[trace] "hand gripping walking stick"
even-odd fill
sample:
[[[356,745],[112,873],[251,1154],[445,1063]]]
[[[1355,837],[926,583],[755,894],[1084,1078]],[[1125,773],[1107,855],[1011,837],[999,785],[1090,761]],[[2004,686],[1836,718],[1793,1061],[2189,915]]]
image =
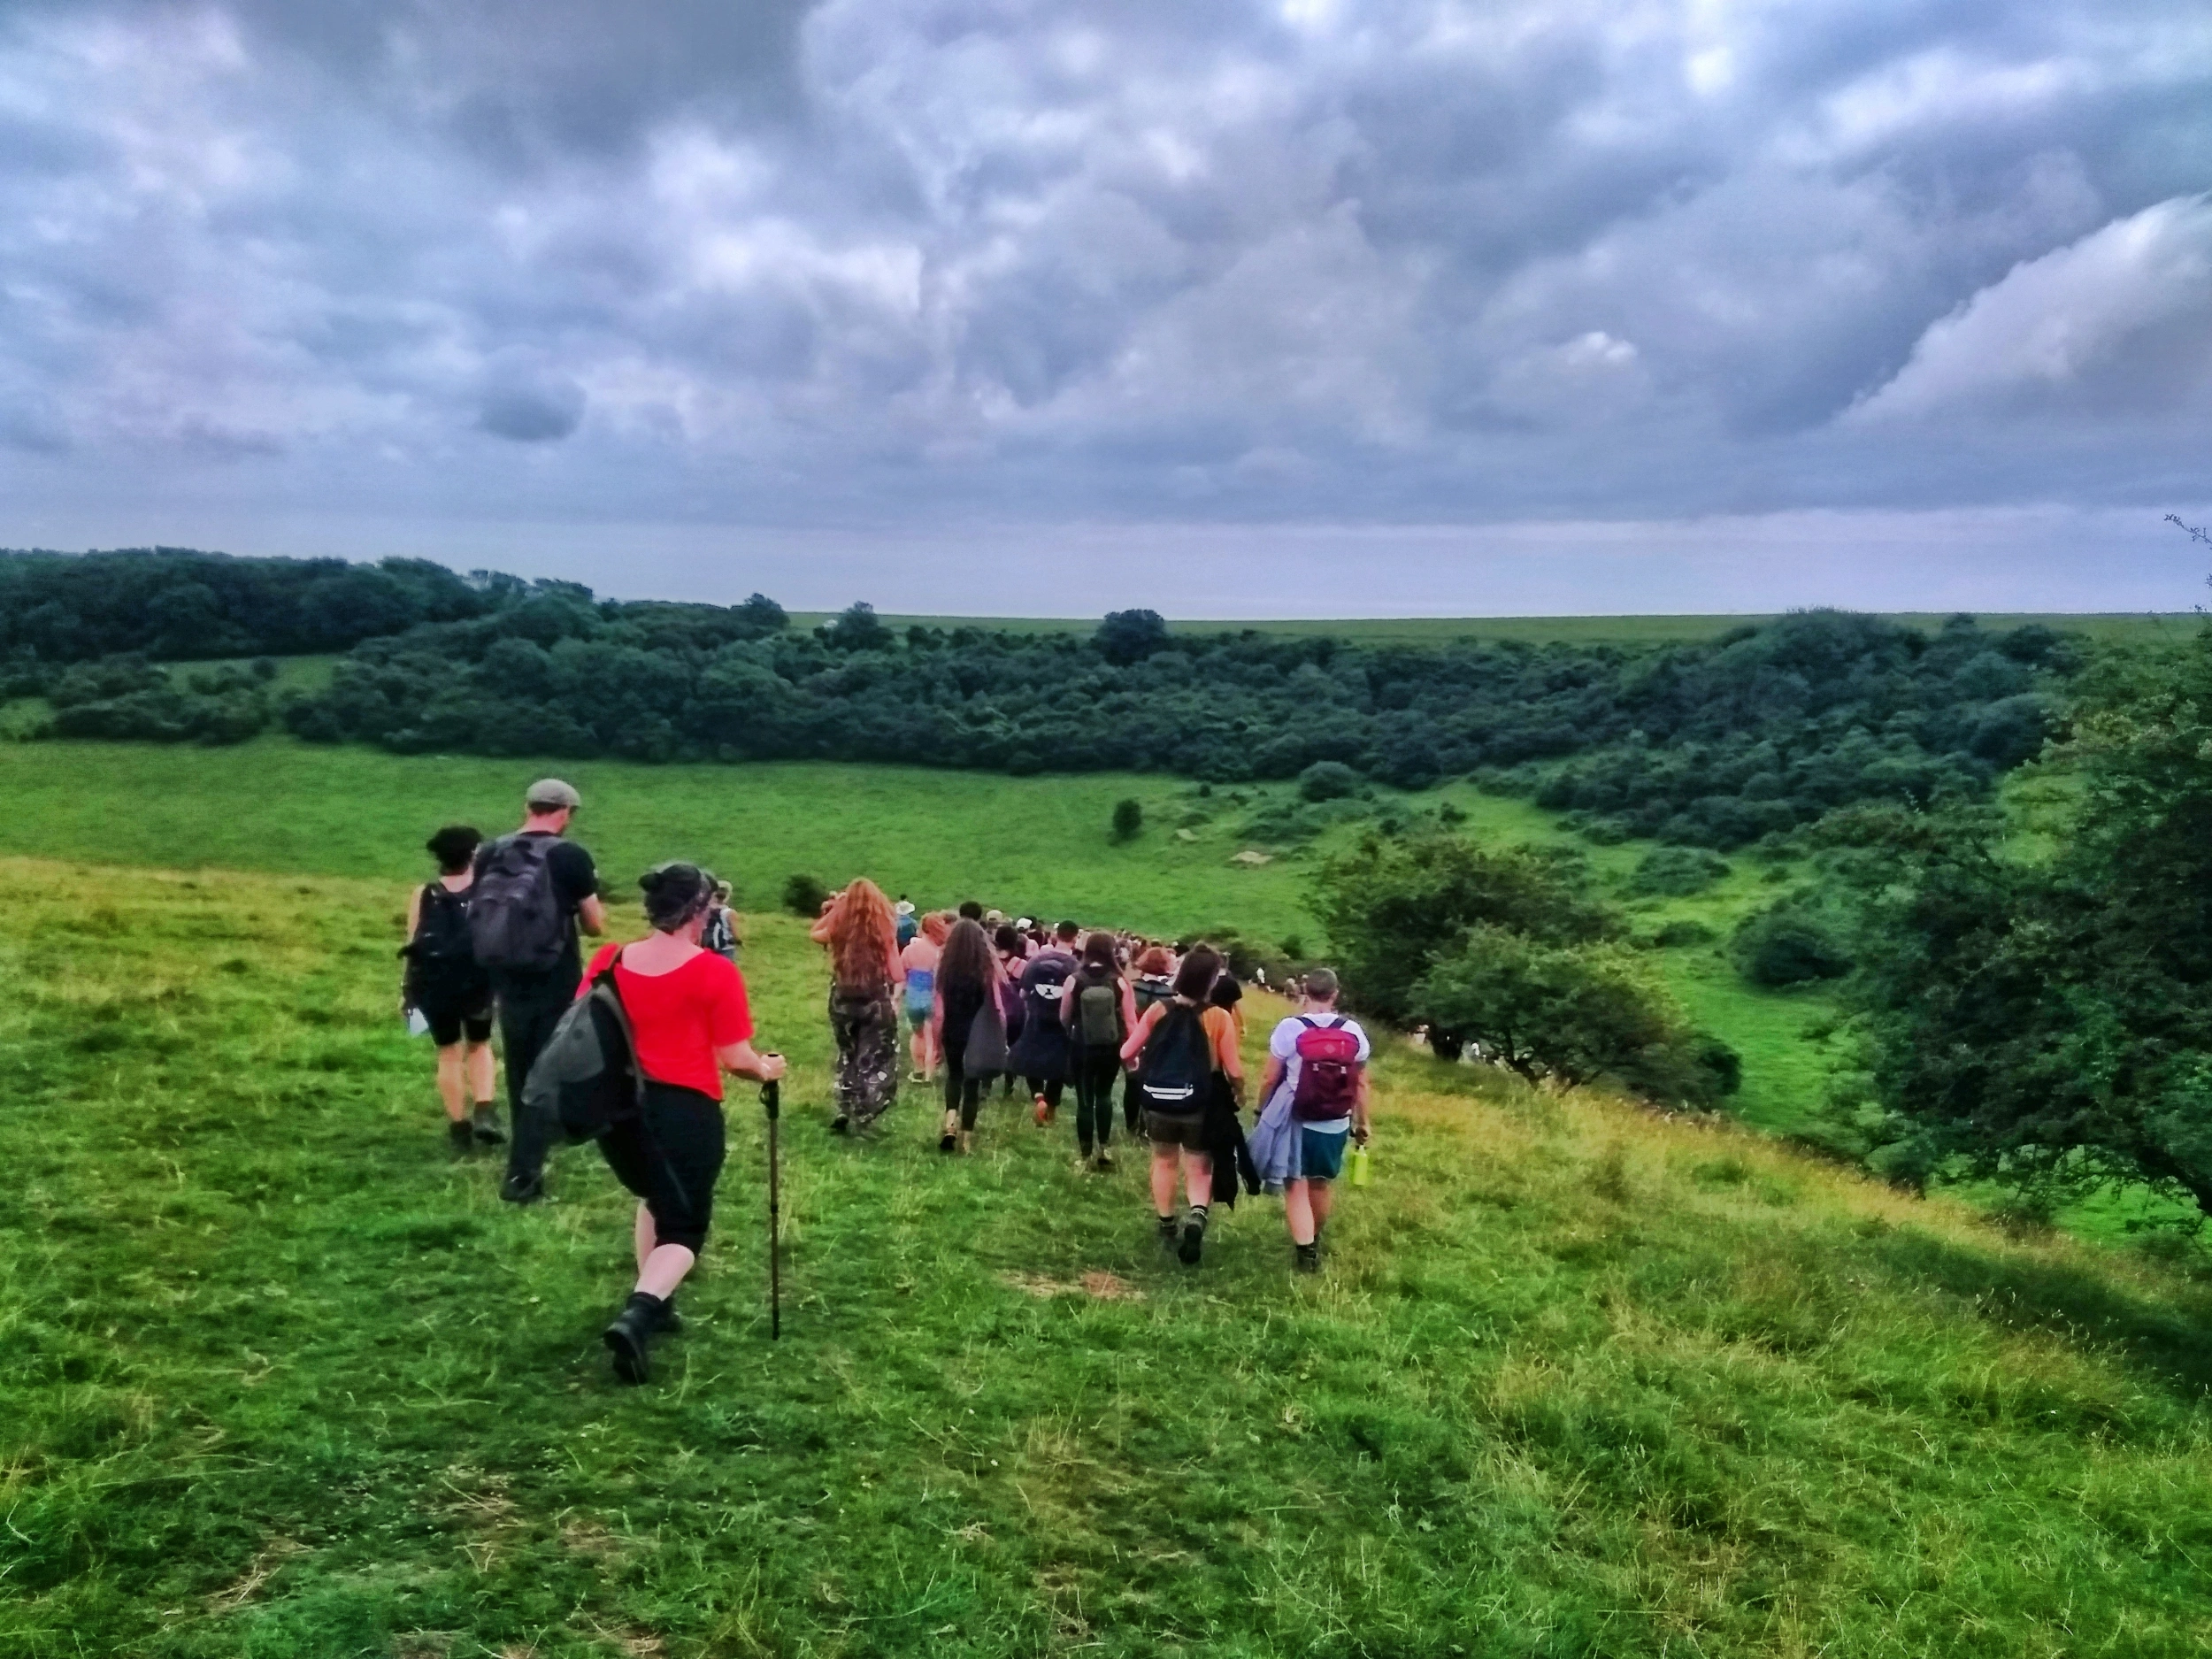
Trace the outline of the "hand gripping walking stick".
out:
[[[772,1340],[780,1340],[780,1158],[779,1155],[780,1086],[777,1080],[768,1080],[762,1085],[761,1097],[767,1120],[769,1159],[769,1202]]]

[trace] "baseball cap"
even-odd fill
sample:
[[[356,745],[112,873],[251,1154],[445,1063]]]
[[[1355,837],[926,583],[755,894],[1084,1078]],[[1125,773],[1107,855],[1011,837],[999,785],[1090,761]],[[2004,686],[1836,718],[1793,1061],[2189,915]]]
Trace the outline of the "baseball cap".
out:
[[[545,778],[534,782],[525,792],[525,802],[527,806],[548,810],[580,808],[580,796],[575,788],[565,781],[554,778]]]

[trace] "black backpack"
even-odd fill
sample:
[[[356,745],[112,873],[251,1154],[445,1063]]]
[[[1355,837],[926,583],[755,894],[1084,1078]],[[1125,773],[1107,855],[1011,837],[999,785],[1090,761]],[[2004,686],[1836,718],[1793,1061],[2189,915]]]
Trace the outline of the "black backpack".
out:
[[[475,951],[470,921],[470,893],[451,891],[437,881],[424,887],[416,932],[403,953],[418,964],[464,964],[474,962]]]
[[[542,972],[560,965],[570,942],[570,924],[554,890],[549,859],[559,839],[550,834],[516,834],[497,839],[480,859],[467,910],[475,959],[486,967]]]
[[[1203,1110],[1215,1065],[1211,1041],[1203,1024],[1201,1009],[1179,1002],[1169,1002],[1146,1041],[1140,1062],[1139,1087],[1148,1109],[1167,1115],[1189,1115]]]
[[[645,1079],[635,1061],[634,1034],[610,965],[595,978],[588,992],[567,1008],[531,1067],[523,1091],[523,1106],[550,1131],[549,1139],[575,1143],[598,1139],[618,1124],[641,1115]]]

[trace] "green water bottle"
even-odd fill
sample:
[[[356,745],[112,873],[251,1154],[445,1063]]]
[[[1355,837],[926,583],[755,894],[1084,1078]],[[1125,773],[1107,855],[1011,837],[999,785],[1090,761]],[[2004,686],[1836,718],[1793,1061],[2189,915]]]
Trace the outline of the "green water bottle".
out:
[[[1348,1179],[1353,1187],[1363,1187],[1371,1184],[1372,1177],[1371,1156],[1368,1148],[1363,1144],[1356,1144],[1347,1154]]]

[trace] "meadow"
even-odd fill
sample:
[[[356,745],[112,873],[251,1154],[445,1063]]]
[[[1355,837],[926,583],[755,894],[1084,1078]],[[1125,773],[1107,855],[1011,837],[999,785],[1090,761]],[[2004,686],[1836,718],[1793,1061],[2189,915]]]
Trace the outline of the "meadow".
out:
[[[1153,1244],[1136,1158],[1108,1178],[1072,1173],[1066,1137],[995,1103],[972,1161],[940,1158],[928,1110],[905,1100],[870,1144],[826,1135],[821,968],[794,919],[756,917],[746,953],[764,1033],[795,1057],[786,1117],[786,1337],[766,1340],[761,1115],[739,1094],[718,1235],[650,1387],[614,1385],[595,1333],[626,1286],[626,1203],[588,1148],[561,1156],[548,1208],[500,1206],[488,1163],[448,1156],[421,1048],[395,1018],[390,882],[290,873],[157,871],[10,856],[0,956],[19,993],[4,1009],[0,1379],[10,1440],[0,1483],[0,1650],[28,1655],[1140,1654],[2175,1654],[2212,1640],[2211,1287],[2153,1263],[2056,1237],[2012,1238],[1959,1205],[1908,1200],[1740,1131],[1669,1121],[1594,1094],[1557,1098],[1389,1044],[1381,1065],[1375,1187],[1348,1196],[1318,1280],[1293,1280],[1275,1204],[1246,1199],[1187,1271]]]
[[[616,1386],[595,1333],[626,1287],[626,1202],[588,1148],[562,1155],[549,1207],[501,1206],[492,1164],[446,1153],[424,1048],[399,1028],[392,948],[420,835],[447,817],[503,827],[527,765],[311,749],[272,739],[232,750],[0,744],[1,969],[19,992],[0,1011],[0,1651],[33,1656],[1038,1654],[1594,1655],[2195,1654],[2212,1638],[2212,1284],[2200,1271],[1892,1192],[1741,1128],[1665,1118],[1596,1092],[1556,1096],[1390,1041],[1381,1049],[1375,1187],[1347,1196],[1318,1280],[1292,1279],[1278,1203],[1245,1199],[1190,1272],[1154,1244],[1137,1156],[1107,1177],[1075,1174],[1068,1133],[995,1102],[972,1161],[937,1156],[928,1102],[903,1099],[871,1143],[827,1137],[822,966],[798,924],[762,903],[790,870],[868,871],[931,902],[964,893],[1174,931],[1198,918],[1299,929],[1299,856],[1243,870],[1224,829],[1105,842],[1110,802],[1132,791],[1168,820],[1188,787],[1160,779],[1011,780],[840,767],[573,769],[624,935],[639,930],[626,872],[676,851],[717,860],[755,897],[745,956],[764,1036],[795,1059],[786,1104],[786,1337],[766,1340],[761,1113],[739,1093],[718,1233],[649,1388]],[[1754,992],[1698,950],[1663,953],[1686,996],[1701,981],[1751,1062],[1746,1107],[1786,1114],[1818,1001]],[[1637,923],[1748,907],[1775,885],[1746,864],[1710,893],[1640,910]],[[1473,829],[1503,836],[1563,833],[1526,803],[1458,794]],[[1601,880],[1617,879],[1641,849],[1591,849]],[[1271,1010],[1255,997],[1251,1061]]]

